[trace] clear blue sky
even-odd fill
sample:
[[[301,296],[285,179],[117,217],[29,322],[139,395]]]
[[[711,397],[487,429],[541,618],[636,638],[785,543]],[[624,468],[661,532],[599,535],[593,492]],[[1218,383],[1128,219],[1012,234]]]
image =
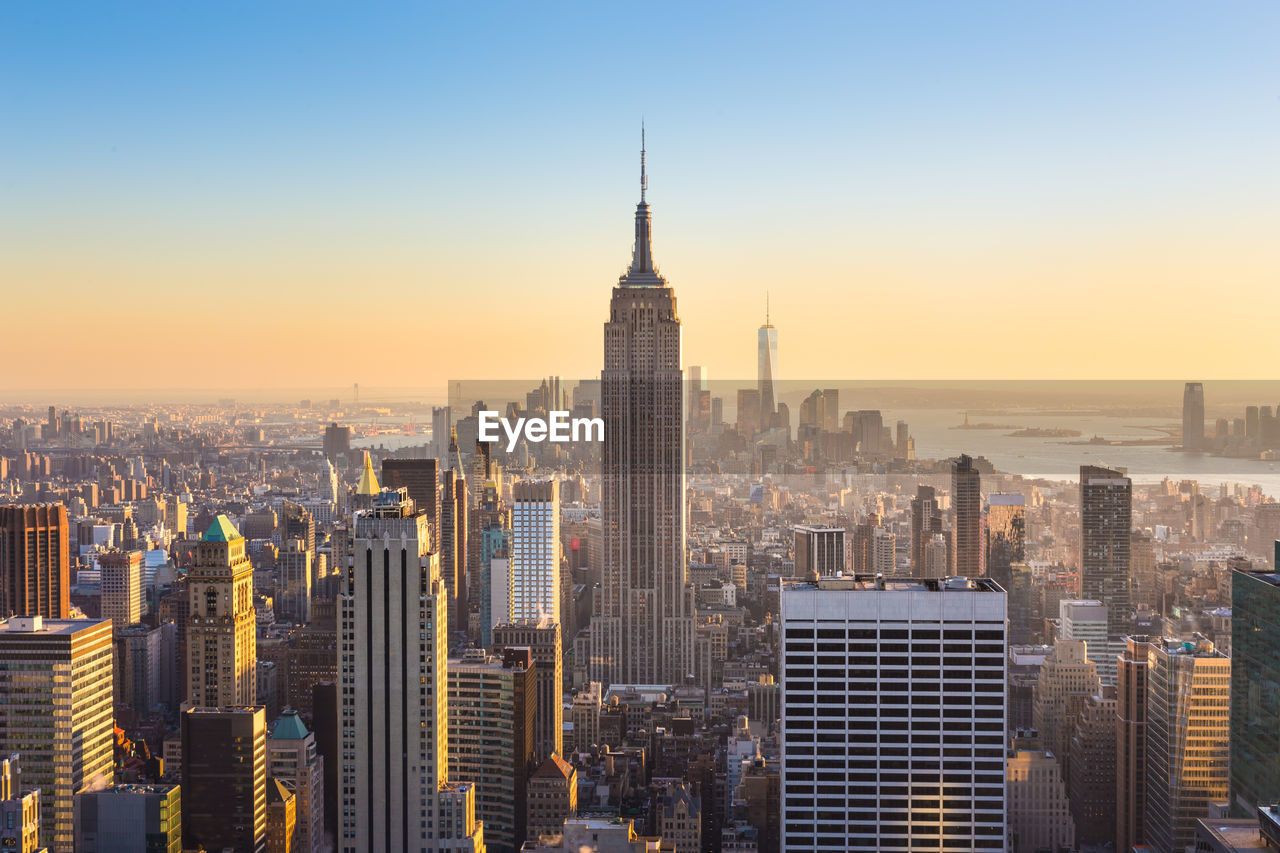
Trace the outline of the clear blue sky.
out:
[[[1058,306],[1114,298],[1121,282],[1123,322],[1151,340],[1188,331],[1177,322],[1197,293],[1234,292],[1274,317],[1280,108],[1280,5],[1274,2],[872,3],[77,3],[7,2],[0,14],[0,223],[0,278],[81,299],[110,288],[132,307],[102,306],[97,318],[112,323],[159,308],[192,313],[211,297],[278,319],[300,309],[294,328],[247,318],[229,344],[299,346],[318,329],[337,335],[353,318],[331,306],[384,285],[420,312],[456,315],[484,295],[496,329],[520,337],[527,320],[568,323],[581,333],[548,345],[546,371],[597,370],[608,286],[628,257],[640,118],[648,122],[656,256],[677,289],[686,326],[686,360],[749,376],[766,286],[781,335],[783,372],[823,373],[830,361],[818,344],[840,330],[811,311],[816,300],[835,318],[917,299],[925,335],[1012,292],[1035,298],[999,322],[1061,314]],[[884,358],[860,363],[873,374],[955,375],[945,348],[905,362],[887,337],[868,344]],[[502,369],[479,358],[465,364],[448,348],[424,351],[423,382]],[[92,348],[77,338],[33,385],[71,385]],[[1248,314],[1241,329],[1209,328],[1207,336],[1263,334],[1273,321]],[[1096,375],[1105,364],[1054,362],[1053,375]],[[1172,289],[1172,303],[1147,316],[1144,289]],[[1058,281],[1052,274],[1083,255],[1096,260]],[[252,360],[227,360],[231,380],[252,374]],[[417,374],[388,374],[375,384],[409,384]],[[337,358],[314,366],[327,376],[351,361]],[[216,378],[184,367],[183,378],[213,385]],[[371,385],[375,359],[351,369]],[[1254,375],[1216,361],[1207,373]],[[1122,375],[1163,376],[1163,369],[1125,369]],[[1162,245],[1192,253],[1161,261]],[[542,295],[563,295],[554,311]]]

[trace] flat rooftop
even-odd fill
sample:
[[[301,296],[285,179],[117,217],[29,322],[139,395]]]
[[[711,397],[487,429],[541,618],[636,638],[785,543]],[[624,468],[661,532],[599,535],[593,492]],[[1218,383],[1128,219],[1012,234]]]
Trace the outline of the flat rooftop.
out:
[[[938,592],[955,591],[982,592],[1005,592],[1000,586],[988,578],[971,579],[962,577],[928,578],[879,577],[875,575],[850,575],[820,577],[815,581],[782,578],[782,585],[786,590],[860,591]]]

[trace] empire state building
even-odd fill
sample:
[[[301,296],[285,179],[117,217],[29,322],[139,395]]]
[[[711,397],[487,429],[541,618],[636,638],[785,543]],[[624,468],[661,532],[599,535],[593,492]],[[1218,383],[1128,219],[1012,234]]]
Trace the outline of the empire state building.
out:
[[[640,201],[635,212],[635,239],[631,264],[613,289],[609,317],[604,328],[604,368],[602,372],[602,411],[605,427],[602,458],[603,572],[590,630],[591,644],[590,679],[604,683],[682,684],[693,671],[694,615],[692,592],[687,586],[681,333],[674,292],[653,264],[650,209],[646,201],[647,180],[642,136]]]

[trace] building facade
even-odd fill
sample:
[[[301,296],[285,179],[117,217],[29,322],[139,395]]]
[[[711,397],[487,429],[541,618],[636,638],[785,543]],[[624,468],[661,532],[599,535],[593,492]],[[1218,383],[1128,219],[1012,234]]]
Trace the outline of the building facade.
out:
[[[195,707],[250,706],[257,701],[256,620],[254,607],[252,564],[246,552],[246,541],[226,517],[219,514],[196,545],[194,562],[186,580],[189,608],[186,632],[188,704]]]
[[[906,851],[962,845],[964,850],[1005,850],[1005,593],[987,580],[878,579],[863,576],[784,583],[781,598],[782,661],[782,849],[802,853],[822,851]],[[930,665],[912,665],[917,656]]]
[[[604,331],[604,367],[601,375],[603,419],[605,423],[602,462],[603,571],[590,632],[589,678],[606,683],[680,683],[693,668],[694,628],[693,595],[687,584],[681,330],[674,292],[654,265],[651,242],[651,212],[645,198],[644,150],[641,146],[641,198],[635,214],[635,239],[632,263],[613,290],[609,318]]]
[[[220,708],[190,707],[182,712],[181,739],[182,834],[185,848],[196,848],[199,844],[209,851],[229,848],[246,853],[263,853],[266,843],[267,771],[265,710],[260,706],[233,706]]]
[[[377,851],[483,850],[483,838],[474,821],[474,791],[468,786],[448,789],[447,661],[448,593],[439,574],[439,557],[431,548],[427,518],[418,514],[404,489],[369,496],[370,507],[356,514],[351,562],[339,600],[339,656],[341,788],[338,848],[345,853],[373,853]]]
[[[56,853],[74,849],[74,795],[114,777],[112,627],[108,620],[47,620],[40,616],[13,617],[0,623],[0,755],[20,754],[23,787],[40,789],[41,843]]]
[[[67,619],[70,615],[69,532],[66,508],[61,504],[0,506],[0,617],[38,615],[51,619]]]

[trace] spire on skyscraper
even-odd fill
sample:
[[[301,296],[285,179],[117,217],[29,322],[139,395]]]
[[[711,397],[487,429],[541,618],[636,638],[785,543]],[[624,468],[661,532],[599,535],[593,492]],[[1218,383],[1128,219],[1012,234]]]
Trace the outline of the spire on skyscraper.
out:
[[[647,200],[647,182],[645,130],[642,120],[642,146],[640,154],[640,171],[641,197],[636,209],[635,224],[635,237],[632,262],[621,283],[632,286],[664,286],[665,282],[657,272],[653,262],[651,240],[651,216]]]

